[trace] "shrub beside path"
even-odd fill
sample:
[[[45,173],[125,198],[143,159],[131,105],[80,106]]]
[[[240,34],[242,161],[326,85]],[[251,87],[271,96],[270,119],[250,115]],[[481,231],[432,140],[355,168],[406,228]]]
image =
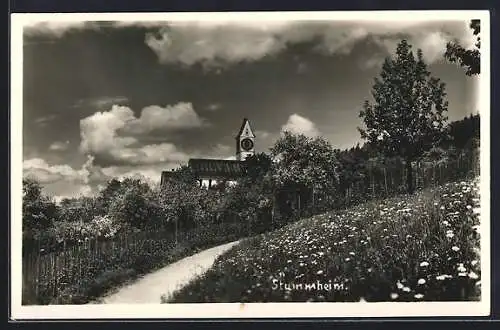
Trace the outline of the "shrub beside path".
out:
[[[120,289],[116,292],[107,296],[100,298],[98,302],[92,303],[117,304],[157,303],[160,303],[162,294],[166,296],[179,289],[193,279],[208,270],[213,264],[217,257],[241,241],[236,241],[214,247],[182,259],[159,270],[146,275],[140,279]]]

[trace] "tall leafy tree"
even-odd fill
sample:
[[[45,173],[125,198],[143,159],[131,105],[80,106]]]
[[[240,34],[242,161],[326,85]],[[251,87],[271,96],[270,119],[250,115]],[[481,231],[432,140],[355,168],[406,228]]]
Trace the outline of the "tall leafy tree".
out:
[[[448,103],[445,99],[445,85],[438,78],[432,77],[423,58],[422,50],[418,49],[416,59],[407,40],[402,40],[397,47],[395,57],[386,58],[379,76],[375,80],[372,91],[374,102],[365,101],[363,109],[360,113],[360,117],[364,122],[366,128],[358,128],[363,139],[387,156],[400,156],[406,161],[406,180],[408,192],[412,193],[414,189],[412,162],[418,159],[425,151],[438,144],[445,134],[446,115]]]
[[[448,60],[453,63],[457,63],[466,69],[466,74],[470,76],[475,75],[480,73],[480,29],[480,20],[476,19],[471,21],[469,25],[477,39],[475,46],[477,48],[470,49],[466,49],[461,45],[457,42],[448,42],[446,50],[444,57]]]
[[[137,179],[126,178],[121,183],[122,187],[117,194],[115,194],[109,206],[109,214],[113,220],[120,221],[130,224],[136,227],[140,227],[147,223],[150,219],[150,202],[151,190],[147,183]]]
[[[247,157],[244,164],[246,171],[246,175],[244,178],[245,180],[249,180],[253,183],[262,180],[265,175],[271,170],[272,160],[270,156],[264,153],[259,153],[254,155]]]
[[[29,178],[24,178],[22,183],[23,187],[23,202],[22,206],[23,228],[23,239],[28,246],[32,241],[37,239],[52,227],[54,220],[57,220],[58,216],[58,210],[54,202],[47,196],[43,194],[42,187],[36,180]]]
[[[329,208],[333,206],[339,185],[339,164],[335,150],[328,141],[321,137],[312,138],[301,134],[295,134],[285,131],[282,136],[278,139],[271,149],[271,155],[274,161],[272,169],[272,177],[273,183],[278,190],[282,189],[286,190],[290,188],[306,191],[313,190],[312,197],[315,207],[320,207]]]
[[[176,243],[178,239],[178,233],[193,226],[209,225],[213,219],[218,208],[221,197],[221,191],[209,190],[199,187],[193,174],[189,167],[184,166],[174,171],[173,175],[164,184],[159,190],[158,203],[161,211],[164,224],[173,224]]]
[[[107,212],[111,202],[112,202],[115,197],[121,193],[122,187],[122,183],[119,179],[114,178],[107,182],[107,183],[105,187],[100,191],[98,196],[97,197],[98,203],[99,201],[100,206],[104,212]]]
[[[302,134],[295,134],[285,131],[271,149],[271,153],[272,157],[276,162],[275,170],[273,175],[277,185],[282,186],[288,184],[293,184],[307,186],[328,187],[337,182],[338,177],[337,168],[338,163],[334,149],[328,141],[321,137],[313,138],[308,137]]]
[[[270,156],[264,153],[259,153],[254,155],[247,157],[244,163],[246,175],[238,179],[237,185],[228,189],[225,201],[225,209],[238,215],[240,219],[246,220],[249,232],[254,227],[259,230],[271,224],[267,216],[271,214],[272,202],[272,185],[270,173],[272,165],[272,160]]]

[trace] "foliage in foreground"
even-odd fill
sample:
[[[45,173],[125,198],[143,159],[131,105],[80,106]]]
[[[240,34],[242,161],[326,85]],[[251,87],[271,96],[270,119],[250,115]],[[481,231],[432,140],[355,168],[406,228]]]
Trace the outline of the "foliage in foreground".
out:
[[[474,19],[470,21],[469,27],[473,30],[473,34],[476,38],[476,42],[473,48],[467,49],[455,41],[448,42],[446,46],[446,51],[444,55],[447,60],[453,63],[457,63],[466,70],[466,75],[471,76],[480,74],[480,46],[481,42],[480,35],[480,20]]]
[[[246,240],[217,259],[213,267],[206,273],[172,295],[168,302],[212,302],[351,301],[450,301],[479,299],[480,293],[479,227],[478,211],[479,207],[478,180],[450,183],[434,189],[421,191],[415,194],[363,204],[344,211],[332,212],[306,219],[278,230]],[[318,283],[327,284],[330,280],[332,284],[331,290],[320,290]],[[306,290],[305,284],[315,284],[317,288]]]

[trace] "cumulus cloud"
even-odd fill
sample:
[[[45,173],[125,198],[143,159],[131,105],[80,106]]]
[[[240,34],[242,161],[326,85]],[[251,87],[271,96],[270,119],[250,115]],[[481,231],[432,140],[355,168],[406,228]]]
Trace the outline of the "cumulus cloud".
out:
[[[34,17],[24,22],[24,34],[29,37],[46,36],[54,38],[58,38],[63,36],[67,33],[73,31],[93,30],[97,31],[103,28],[119,28],[128,27],[151,28],[157,28],[167,25],[167,21],[136,21],[132,20],[114,21],[95,21],[85,20],[84,18],[70,19],[62,19],[58,18],[50,20],[41,20]]]
[[[307,63],[300,63],[297,65],[296,72],[299,74],[304,74],[308,72],[309,70],[309,65],[308,67]]]
[[[80,169],[75,169],[69,165],[65,164],[50,165],[47,161],[41,158],[32,158],[23,161],[23,175],[34,177],[42,183],[52,183],[52,182],[64,179],[64,180],[85,183],[99,182],[106,179],[106,177],[103,173],[100,167],[94,165],[94,158],[89,155],[86,161]]]
[[[189,159],[189,155],[181,151],[172,143],[161,143],[159,144],[153,144],[135,148],[127,148],[120,150],[118,150],[112,155],[128,164],[145,164],[168,163],[175,163],[180,164],[185,162]]]
[[[68,149],[70,142],[68,141],[63,142],[59,141],[55,141],[49,146],[49,150],[56,151],[64,151]]]
[[[186,163],[168,163],[149,164],[133,165],[128,165],[112,166],[104,167],[102,170],[107,176],[119,179],[130,178],[137,178],[141,179],[145,181],[152,186],[159,185],[162,171],[168,171],[179,168],[181,165],[185,165]],[[199,155],[198,155],[192,157],[202,157],[204,156]]]
[[[103,168],[103,172],[110,177],[116,178],[120,180],[126,178],[137,178],[143,180],[152,186],[159,183],[162,171],[167,170],[173,168],[177,168],[178,166],[174,164],[151,164],[153,165],[125,166],[111,166]]]
[[[110,179],[110,177],[106,175],[101,167],[94,164],[94,160],[95,158],[91,155],[87,155],[87,161],[83,164],[81,169],[79,173],[83,174],[84,179],[84,183],[89,184],[87,185],[95,186],[103,183]]]
[[[359,28],[345,29],[340,28],[336,22],[327,23],[287,21],[249,22],[225,22],[220,21],[198,23],[188,22],[172,24],[161,28],[157,31],[146,33],[145,42],[157,55],[160,63],[180,63],[188,66],[198,63],[216,67],[229,63],[240,62],[249,62],[259,60],[265,57],[274,55],[286,49],[289,45],[318,39],[320,43],[318,50],[330,53],[349,53],[355,41],[365,35]]]
[[[187,65],[192,65],[199,62],[210,62],[214,61],[233,62],[257,60],[269,54],[273,54],[285,47],[284,42],[279,42],[273,33],[254,27],[227,26],[199,24],[175,24],[168,27],[163,27],[156,33],[147,33],[144,41],[158,56],[160,63],[181,63]]]
[[[109,111],[97,112],[90,116],[80,120],[80,133],[81,137],[80,150],[84,153],[99,156],[111,162],[127,164],[150,164],[166,162],[180,163],[188,159],[188,155],[181,151],[172,143],[165,143],[142,145],[136,135],[147,133],[159,129],[165,130],[198,127],[204,124],[198,116],[190,103],[179,103],[173,106],[162,107],[154,105],[143,109],[140,116],[136,117],[133,111],[128,107],[114,105]]]
[[[177,63],[189,66],[200,62],[208,67],[217,68],[230,63],[255,61],[277,54],[293,44],[316,41],[315,50],[327,54],[341,54],[348,55],[359,41],[371,36],[375,37],[390,55],[394,50],[394,45],[403,37],[422,49],[428,61],[432,62],[442,57],[446,42],[456,40],[467,48],[474,47],[475,39],[469,26],[469,21],[454,21],[445,23],[437,21],[357,21],[296,21],[285,20],[263,21],[243,21],[234,20],[198,21],[125,21],[103,22],[81,21],[54,21],[34,22],[25,26],[25,34],[29,36],[44,35],[60,37],[69,31],[88,29],[139,27],[147,29],[145,36],[145,44],[156,53],[160,63],[168,64]],[[367,61],[375,62],[370,57]],[[374,56],[381,58],[380,54]]]
[[[58,38],[63,36],[67,33],[71,31],[89,29],[97,30],[99,27],[95,22],[87,21],[68,20],[64,21],[54,20],[56,21],[40,21],[34,20],[25,23],[23,31],[25,35],[30,37],[41,36],[48,36]]]
[[[123,105],[128,102],[128,98],[124,96],[103,96],[99,97],[89,98],[79,100],[71,107],[75,108],[90,107],[102,110],[103,108],[107,109],[113,105]]]
[[[434,23],[430,23],[422,25],[408,24],[401,23],[395,26],[399,30],[376,27],[372,27],[370,37],[380,48],[381,52],[367,55],[361,66],[365,68],[379,67],[382,64],[386,56],[395,54],[398,43],[404,38],[411,44],[414,52],[418,49],[422,50],[424,60],[429,64],[441,61],[444,61],[444,54],[446,50],[446,44],[449,42],[457,42],[467,48],[474,48],[476,39],[472,31],[469,27],[469,21],[455,21],[446,25]]]
[[[421,49],[426,60],[431,63],[435,62],[443,58],[447,42],[451,40],[444,33],[439,31],[435,31],[427,34],[424,36],[416,40],[415,48]]]
[[[48,123],[51,122],[57,118],[58,117],[54,114],[49,114],[49,115],[36,118],[34,121],[34,123],[38,126],[43,127],[47,126]]]
[[[373,36],[373,41],[382,48],[382,53],[371,55],[366,61],[366,66],[371,67],[381,65],[387,55],[394,55],[398,44],[402,38],[406,38],[411,45],[415,54],[417,49],[421,49],[423,54],[424,60],[428,63],[433,63],[444,59],[444,53],[446,49],[446,44],[450,41],[452,41],[452,37],[444,32],[440,31],[429,31],[427,32],[410,33],[398,37],[394,35],[379,35]]]
[[[44,159],[38,158],[34,158],[23,161],[23,173],[25,176],[30,177],[37,179],[41,183],[51,183],[64,178],[71,178],[71,180],[75,179],[79,177],[77,172],[71,166],[67,165],[49,165]]]
[[[255,130],[255,136],[260,139],[266,139],[271,136],[271,133],[270,133],[266,131],[261,130],[257,130],[256,132]]]
[[[50,164],[45,160],[41,158],[32,158],[23,161],[23,177],[35,179],[43,185],[45,193],[57,200],[69,197],[90,196],[94,195],[105,186],[107,182],[113,178],[121,179],[129,177],[142,179],[152,186],[159,183],[160,176],[162,171],[171,168],[177,168],[178,164],[171,163],[155,164],[130,165],[102,167],[94,164],[94,157],[89,155],[83,165],[79,169],[66,164]]]
[[[117,130],[126,126],[128,122],[136,120],[133,112],[130,108],[122,106],[113,106],[111,110],[106,112],[97,112],[90,116],[85,118],[80,121],[80,129],[81,141],[80,148],[83,153],[100,153],[124,148],[135,143],[137,140],[132,137],[121,137],[117,135]]]
[[[215,111],[221,109],[222,107],[223,106],[219,103],[213,103],[207,106],[207,110],[211,111]]]
[[[147,106],[143,109],[139,118],[130,122],[127,129],[139,133],[146,133],[158,129],[179,129],[200,127],[206,124],[204,120],[200,118],[196,112],[195,112],[191,103],[181,102],[174,105],[163,107],[156,105]]]
[[[213,67],[218,67],[230,63],[255,61],[278,53],[286,49],[289,45],[303,42],[316,41],[315,50],[327,54],[350,54],[355,44],[371,36],[385,51],[385,55],[393,53],[396,45],[402,38],[406,38],[418,48],[422,49],[428,61],[433,62],[442,57],[447,42],[455,39],[467,45],[474,41],[467,22],[452,22],[444,27],[442,23],[430,22],[404,22],[400,21],[374,22],[340,22],[330,21],[314,22],[296,21],[270,22],[258,22],[258,24],[246,24],[239,22],[219,22],[198,23],[178,22],[146,34],[145,43],[157,54],[160,64],[178,63],[189,66],[198,63]]]
[[[100,167],[94,164],[94,158],[89,155],[86,161],[81,168],[76,169],[67,164],[50,164],[45,160],[41,158],[32,158],[23,161],[23,177],[29,178],[33,178],[43,184],[48,193],[56,197],[75,197],[81,195],[89,195],[97,192],[99,186],[105,183],[111,178],[106,175]]]
[[[203,158],[210,158],[230,160],[235,160],[236,158],[236,149],[234,145],[230,145],[219,143],[213,147],[208,150],[208,152],[198,152],[196,156],[196,157]]]
[[[282,126],[281,130],[290,132],[296,134],[303,134],[309,137],[314,137],[320,134],[314,123],[310,120],[297,114],[294,114],[289,117],[287,122]]]

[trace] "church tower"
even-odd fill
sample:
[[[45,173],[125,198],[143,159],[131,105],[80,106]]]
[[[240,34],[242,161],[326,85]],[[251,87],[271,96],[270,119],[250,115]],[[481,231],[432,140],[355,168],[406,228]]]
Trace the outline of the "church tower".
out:
[[[250,156],[255,154],[255,136],[253,132],[248,119],[244,118],[242,125],[236,138],[236,160],[242,161],[246,159],[246,157]]]

